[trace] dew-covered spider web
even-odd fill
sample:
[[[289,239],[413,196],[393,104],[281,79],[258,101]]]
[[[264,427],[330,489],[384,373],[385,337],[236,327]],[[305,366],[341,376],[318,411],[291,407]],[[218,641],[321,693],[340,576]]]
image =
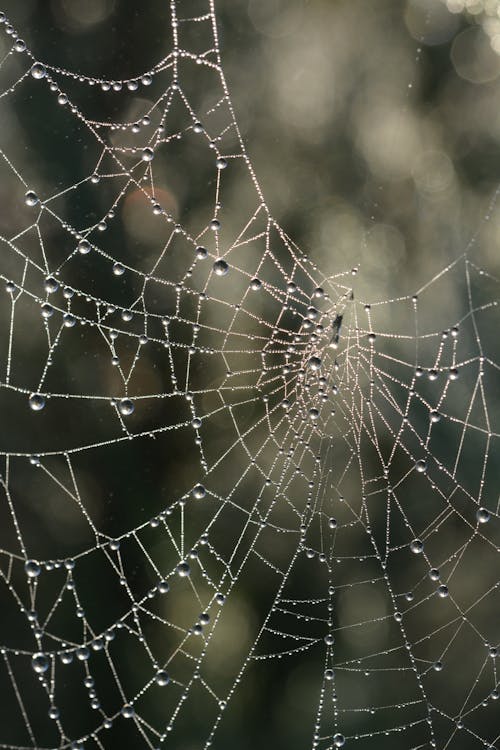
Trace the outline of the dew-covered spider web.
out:
[[[169,2],[170,51],[153,66],[124,79],[94,78],[51,63],[58,55],[36,56],[4,15],[0,32],[8,41],[0,69],[2,118],[16,101],[20,137],[31,158],[20,166],[12,142],[2,143],[1,305],[0,748],[253,748],[261,737],[274,737],[272,746],[292,748],[500,748],[498,652],[499,645],[500,565],[498,406],[498,282],[474,258],[475,239],[458,249],[453,260],[412,293],[376,301],[358,295],[358,266],[324,274],[273,217],[246,152],[223,73],[214,0]],[[294,728],[287,737],[271,730],[281,722]],[[54,157],[41,168],[37,155],[44,149]],[[281,694],[294,694],[283,717]],[[494,198],[479,231],[496,211]]]

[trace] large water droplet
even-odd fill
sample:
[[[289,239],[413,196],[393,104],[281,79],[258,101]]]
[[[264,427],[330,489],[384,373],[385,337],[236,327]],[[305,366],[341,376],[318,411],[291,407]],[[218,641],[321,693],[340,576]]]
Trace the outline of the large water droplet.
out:
[[[193,497],[197,499],[203,499],[206,495],[206,490],[204,486],[200,484],[198,484],[193,488],[192,493]]]
[[[78,244],[77,247],[79,253],[83,255],[88,254],[91,250],[91,245],[89,241],[85,239],[81,239]]]
[[[28,191],[25,195],[25,204],[30,207],[34,207],[35,206],[39,203],[39,199],[37,195],[34,191]]]
[[[39,576],[41,571],[41,566],[34,560],[29,560],[25,562],[24,568],[26,575],[30,578],[35,578]]]
[[[424,546],[423,542],[419,539],[414,539],[410,544],[410,550],[415,554],[419,554],[423,552]]]
[[[32,656],[31,664],[34,671],[39,674],[42,674],[48,670],[49,666],[49,659],[44,653],[38,652]]]
[[[476,517],[479,523],[487,523],[490,519],[490,515],[489,511],[485,508],[482,507],[478,509],[476,513]]]
[[[125,399],[120,400],[118,408],[120,413],[124,416],[129,416],[134,412],[135,408],[134,403],[129,399]]]
[[[37,62],[32,65],[31,72],[32,77],[38,80],[43,79],[47,74],[46,67],[42,64]]]
[[[160,670],[157,674],[155,680],[156,678],[156,683],[160,686],[165,686],[170,682],[170,678],[167,672],[163,670]]]
[[[32,393],[29,398],[29,404],[30,408],[34,411],[41,411],[45,406],[45,400],[44,396],[38,393]]]
[[[179,576],[182,577],[187,577],[190,575],[191,569],[190,571],[190,567],[187,562],[183,562],[178,565],[176,569]]]
[[[222,259],[219,259],[214,262],[213,267],[215,274],[219,276],[226,276],[229,270],[229,267],[226,261]]]

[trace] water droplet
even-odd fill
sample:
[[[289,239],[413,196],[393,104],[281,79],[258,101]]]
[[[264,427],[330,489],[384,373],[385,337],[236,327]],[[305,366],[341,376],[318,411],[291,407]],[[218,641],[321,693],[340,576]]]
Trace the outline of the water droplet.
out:
[[[17,52],[24,52],[26,49],[26,44],[23,40],[18,38],[15,42],[14,47]]]
[[[49,660],[47,656],[41,652],[37,652],[32,657],[31,664],[34,671],[39,674],[43,674],[48,670],[49,666]]]
[[[25,204],[30,207],[34,207],[35,206],[39,203],[39,199],[37,195],[34,191],[28,191],[25,195]]]
[[[329,669],[325,670],[325,679],[329,681],[330,681],[334,679],[334,672],[332,669]]]
[[[182,577],[186,577],[190,576],[191,570],[190,571],[190,567],[187,562],[183,562],[178,565],[176,569],[179,576]]]
[[[81,239],[78,243],[77,248],[79,253],[83,255],[88,254],[91,250],[91,245],[89,241],[85,239]]]
[[[41,411],[45,406],[45,400],[44,396],[38,393],[32,393],[29,398],[29,404],[30,408],[34,411]]]
[[[63,320],[64,326],[69,328],[73,327],[76,323],[76,319],[72,314],[68,313],[67,313],[63,316]]]
[[[129,416],[134,412],[135,408],[134,403],[129,399],[124,398],[119,403],[119,412],[124,416]]]
[[[221,225],[219,221],[220,220],[214,219],[210,222],[210,229],[215,232],[219,231],[221,226]]]
[[[38,62],[37,62],[32,65],[31,72],[32,77],[38,80],[43,79],[48,74],[44,65]]]
[[[345,736],[339,733],[336,733],[333,738],[333,743],[335,747],[343,747],[345,744]]]
[[[229,270],[229,267],[226,261],[222,259],[217,259],[213,264],[213,269],[216,275],[221,276],[226,276]]]
[[[443,584],[438,587],[437,592],[439,597],[444,598],[445,598],[449,595],[449,591],[447,586]]]
[[[168,593],[170,589],[170,587],[167,581],[163,580],[158,583],[157,589],[158,588],[159,593],[164,594]]]
[[[308,410],[309,418],[313,421],[317,421],[319,418],[319,410],[313,407]]]
[[[490,516],[491,518],[489,511],[485,508],[481,507],[477,510],[476,515],[477,521],[480,523],[486,523],[490,520]]]
[[[160,686],[166,686],[170,682],[170,678],[167,672],[163,670],[160,670],[157,674],[155,679],[157,684]]]
[[[39,576],[41,572],[41,567],[37,561],[33,560],[29,560],[25,562],[24,568],[26,575],[30,578],[35,578]]]
[[[332,529],[333,529],[337,528],[337,520],[333,518],[330,518],[329,521],[329,528]]]
[[[202,124],[200,122],[196,122],[193,126],[193,131],[198,134],[199,134],[204,132],[204,128]]]
[[[203,499],[206,495],[206,490],[204,486],[200,484],[198,484],[193,488],[192,493],[193,497],[197,499]]]
[[[44,286],[45,291],[50,294],[55,292],[59,289],[59,285],[58,281],[54,278],[53,277],[49,277],[45,279]]]
[[[308,366],[311,370],[316,371],[318,371],[321,367],[322,361],[319,357],[315,356],[312,356],[308,361]]]
[[[60,713],[58,708],[54,706],[52,706],[49,710],[48,715],[50,719],[55,720],[59,719]]]
[[[84,646],[82,646],[77,649],[75,653],[78,660],[83,661],[87,661],[90,657],[90,653],[88,648]]]
[[[195,429],[199,429],[202,425],[202,420],[199,418],[194,418],[191,423],[193,428]]]
[[[419,554],[423,552],[424,546],[423,542],[419,539],[414,539],[410,544],[410,550],[415,554]]]
[[[196,257],[199,259],[205,259],[207,258],[208,252],[206,248],[202,246],[198,246],[196,249]]]
[[[457,368],[451,368],[449,371],[449,379],[455,381],[453,380],[457,380],[459,376],[459,373]]]
[[[253,291],[257,291],[261,289],[262,287],[262,282],[257,278],[253,278],[250,283],[250,287]]]
[[[330,646],[334,644],[335,640],[334,635],[332,634],[328,634],[324,637],[324,641],[326,645]]]
[[[415,464],[415,468],[417,472],[421,473],[425,473],[427,470],[427,464],[425,460],[421,459],[422,460],[418,460]]]
[[[150,162],[153,160],[154,156],[154,152],[152,148],[146,147],[148,148],[144,148],[142,152],[141,159],[146,162]]]
[[[430,420],[432,423],[436,423],[440,421],[441,417],[440,413],[436,411],[431,411],[430,414]]]
[[[439,580],[440,576],[440,572],[438,569],[434,568],[429,571],[429,577],[432,581],[436,581]]]
[[[112,268],[112,271],[115,276],[121,276],[125,273],[125,269],[121,264],[117,263],[115,263]]]
[[[226,168],[227,166],[227,162],[225,158],[219,157],[216,161],[216,165],[217,169],[222,170]]]
[[[126,704],[122,707],[121,711],[121,715],[125,718],[130,719],[128,718],[133,718],[135,714],[135,710],[130,704]]]
[[[49,319],[53,315],[54,311],[54,309],[50,304],[44,303],[41,308],[41,313],[43,318],[45,319]]]

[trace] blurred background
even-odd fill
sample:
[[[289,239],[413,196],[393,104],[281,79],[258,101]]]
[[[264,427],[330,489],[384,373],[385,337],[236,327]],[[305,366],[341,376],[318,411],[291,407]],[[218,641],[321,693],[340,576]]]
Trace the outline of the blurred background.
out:
[[[275,266],[260,266],[267,246],[262,236],[228,252],[230,276],[219,279],[194,258],[192,237],[208,248],[209,262],[224,254],[258,208],[260,201],[240,150],[218,74],[187,60],[178,81],[193,111],[172,105],[162,120],[172,68],[155,66],[173,51],[169,2],[154,0],[6,0],[3,9],[15,30],[0,33],[0,146],[7,157],[0,165],[1,278],[15,286],[0,297],[2,464],[0,643],[6,648],[0,680],[0,747],[86,747],[199,749],[221,716],[213,747],[330,748],[336,731],[359,749],[499,747],[498,688],[493,650],[498,644],[498,333],[500,110],[500,2],[489,0],[216,0],[216,14],[223,68],[243,142],[272,217],[305,255],[297,272],[291,247],[276,230],[270,242]],[[303,362],[319,350],[330,396],[314,429],[307,414],[322,388],[272,373],[284,363],[300,375]],[[340,348],[332,351],[322,330],[315,340],[301,322],[317,285],[328,293],[316,306],[327,334],[339,313],[344,316]],[[198,55],[213,45],[210,20],[182,25],[184,47]],[[159,126],[167,137],[133,185],[125,183]],[[207,14],[208,2],[178,0],[179,18]],[[51,671],[34,678],[30,655],[39,649],[50,655]],[[216,206],[217,171],[209,141],[229,160]],[[202,676],[168,726],[204,649]],[[39,308],[48,302],[46,275],[58,279],[49,322]],[[28,73],[34,60],[44,62],[55,90]],[[36,586],[22,570],[26,556],[42,564]],[[332,616],[337,646],[324,653],[325,624]],[[25,202],[25,191],[33,189],[44,207],[41,219]],[[38,390],[47,396],[44,410],[30,411],[27,397]],[[122,423],[116,405],[127,394],[136,408]],[[103,81],[138,80],[137,88],[101,89]],[[209,499],[193,506],[190,489],[202,481]],[[273,658],[244,662],[269,616],[256,652]],[[202,637],[191,636],[201,611],[211,614]],[[373,543],[382,550],[387,532],[392,552],[382,568]],[[312,553],[296,555],[301,521],[309,516],[303,547]],[[94,246],[88,256],[74,251],[81,232]],[[418,534],[425,542],[425,554],[409,554],[408,544]],[[291,403],[287,418],[266,409],[285,398]],[[204,231],[214,212],[223,220],[220,235]],[[177,346],[170,352],[161,318],[178,316],[167,338]],[[265,288],[249,299],[248,283],[257,273]],[[103,142],[116,150],[124,170],[102,154]],[[310,638],[320,646],[277,659]],[[170,685],[158,686],[153,677],[161,667],[170,673]],[[291,277],[299,288],[297,304],[285,297]],[[396,500],[388,534],[387,487]],[[79,323],[58,334],[65,311]],[[132,722],[119,712],[131,701],[137,714]],[[180,576],[175,566],[188,559],[192,576]],[[486,507],[490,522],[478,525],[477,508]],[[281,570],[290,571],[286,588],[278,594]],[[170,239],[174,223],[190,235]],[[325,669],[336,666],[336,679],[324,681]],[[403,611],[404,639],[393,613]],[[266,230],[259,218],[251,226],[257,236]],[[169,579],[169,594],[157,591],[162,578]],[[424,456],[428,472],[412,471]],[[198,117],[206,135],[192,134]],[[450,595],[436,596],[438,585],[448,586]],[[459,369],[458,383],[450,382],[450,369]],[[442,416],[429,427],[429,411]]]

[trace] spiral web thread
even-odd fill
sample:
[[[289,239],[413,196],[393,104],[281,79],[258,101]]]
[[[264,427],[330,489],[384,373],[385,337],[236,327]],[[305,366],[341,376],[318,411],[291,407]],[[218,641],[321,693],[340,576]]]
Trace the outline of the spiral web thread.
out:
[[[3,28],[13,47],[2,62],[2,100],[43,96],[53,131],[61,112],[88,154],[89,171],[70,184],[33,183],[2,148],[2,177],[17,205],[2,243],[2,405],[8,427],[2,439],[1,646],[1,748],[106,748],[120,745],[134,748],[247,746],[251,720],[246,698],[272,679],[308,683],[294,747],[499,747],[497,668],[500,542],[495,418],[498,375],[494,336],[498,283],[464,254],[413,295],[369,305],[355,297],[355,269],[327,279],[272,219],[245,151],[222,72],[213,2],[187,17],[185,3],[170,3],[172,52],[152,69],[129,81],[90,79],[36,60],[4,17]],[[205,158],[213,211],[204,217],[193,207],[176,216],[157,180],[173,158],[189,176]],[[143,209],[141,223],[159,236],[154,250],[125,257],[113,230],[131,199]],[[97,119],[92,96],[133,97],[137,91],[153,92],[153,102],[131,121]],[[432,301],[448,294],[456,301],[436,319]],[[94,195],[100,201],[88,224],[81,217]],[[235,172],[247,187],[239,197],[230,192]],[[78,528],[78,534],[46,534],[50,527]],[[91,497],[97,493],[108,510],[98,513]],[[173,451],[166,478],[157,474]]]

